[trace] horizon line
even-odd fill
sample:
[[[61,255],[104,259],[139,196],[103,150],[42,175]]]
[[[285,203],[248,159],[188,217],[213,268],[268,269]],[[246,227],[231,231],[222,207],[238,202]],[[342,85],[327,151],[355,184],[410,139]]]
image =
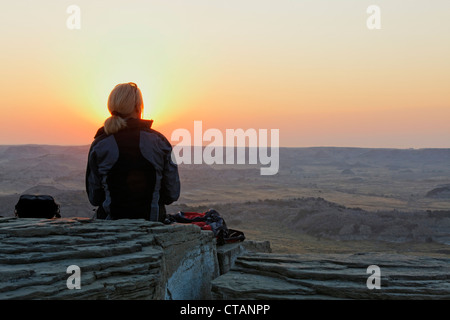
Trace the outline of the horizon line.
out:
[[[287,149],[307,149],[318,148],[355,149],[380,149],[403,150],[415,150],[438,149],[450,149],[450,145],[449,147],[381,147],[359,146],[344,146],[322,145],[310,146],[284,146],[274,147],[272,148]],[[26,143],[6,144],[0,143],[0,147],[25,146],[37,146],[60,147],[89,147],[92,143],[80,144],[62,144],[40,143]],[[225,148],[258,148],[261,146],[247,146],[243,147],[239,146],[212,146],[210,147]],[[197,148],[199,147],[203,148],[209,145],[181,145],[175,144],[174,146]],[[271,145],[266,148],[270,149]]]

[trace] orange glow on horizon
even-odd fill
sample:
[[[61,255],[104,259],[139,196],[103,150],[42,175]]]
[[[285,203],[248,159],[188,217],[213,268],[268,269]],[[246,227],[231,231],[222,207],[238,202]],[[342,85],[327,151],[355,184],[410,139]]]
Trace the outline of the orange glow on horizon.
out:
[[[229,129],[280,129],[280,146],[311,146],[315,145],[377,147],[450,147],[450,128],[445,121],[450,115],[450,59],[450,42],[446,41],[450,32],[450,21],[446,15],[450,9],[450,1],[436,0],[432,5],[416,0],[407,5],[400,0],[381,3],[382,29],[374,31],[366,29],[367,5],[357,0],[291,1],[250,0],[243,2],[193,0],[188,3],[157,1],[138,2],[132,6],[122,1],[110,0],[107,5],[85,0],[78,0],[82,15],[80,30],[69,30],[66,25],[68,3],[43,0],[38,2],[8,2],[0,13],[0,19],[4,25],[0,32],[4,45],[0,54],[2,69],[0,107],[8,115],[0,118],[0,144],[89,144],[97,130],[110,115],[107,109],[107,99],[115,84],[134,81],[142,91],[144,102],[143,118],[154,120],[153,127],[170,138],[171,132],[182,127],[191,130],[195,120],[202,120],[205,128]]]

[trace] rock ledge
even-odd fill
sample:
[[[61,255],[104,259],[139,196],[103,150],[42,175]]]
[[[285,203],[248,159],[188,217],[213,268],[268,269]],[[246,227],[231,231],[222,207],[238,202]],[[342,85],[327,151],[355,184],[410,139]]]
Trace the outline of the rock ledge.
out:
[[[67,218],[52,220],[6,218],[0,220],[0,299],[150,299],[154,300],[257,299],[282,300],[313,299],[450,299],[450,257],[439,258],[393,254],[370,253],[352,254],[308,254],[288,255],[271,253],[270,242],[247,241],[217,247],[213,234],[194,225],[175,224],[169,225],[141,220],[127,220],[107,221],[82,218]],[[380,289],[370,289],[367,285],[369,276],[367,268],[372,265],[380,267]],[[67,268],[74,265],[80,268],[80,289],[69,289],[74,275]]]
[[[140,220],[103,221],[80,218],[50,220],[9,218],[0,220],[0,238],[2,245],[0,249],[0,299],[207,299],[211,297],[210,288],[211,280],[217,277],[219,273],[215,241],[211,232],[206,232],[193,225],[168,225]],[[68,289],[67,282],[72,273],[67,273],[67,268],[72,265],[78,266],[81,272],[80,279],[81,289]]]

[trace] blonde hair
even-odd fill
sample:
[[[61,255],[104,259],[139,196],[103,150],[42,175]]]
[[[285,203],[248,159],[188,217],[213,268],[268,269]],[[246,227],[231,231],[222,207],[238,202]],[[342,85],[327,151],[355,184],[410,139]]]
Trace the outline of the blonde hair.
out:
[[[111,113],[111,117],[107,118],[104,123],[104,129],[106,134],[113,134],[126,127],[126,119],[130,117],[136,110],[140,116],[143,109],[143,102],[142,93],[135,83],[130,82],[116,85],[114,89],[111,92],[108,98],[108,109]]]

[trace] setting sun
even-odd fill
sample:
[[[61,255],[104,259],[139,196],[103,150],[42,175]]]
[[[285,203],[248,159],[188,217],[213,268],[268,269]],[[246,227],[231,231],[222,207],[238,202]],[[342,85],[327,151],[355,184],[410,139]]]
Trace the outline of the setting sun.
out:
[[[1,54],[2,71],[0,105],[8,114],[0,120],[1,143],[89,144],[95,132],[109,115],[106,104],[109,93],[118,83],[135,82],[142,90],[144,101],[144,118],[154,120],[154,128],[168,135],[178,128],[190,128],[195,120],[202,120],[208,127],[222,129],[231,128],[280,129],[280,146],[312,146],[316,145],[388,147],[447,147],[450,130],[442,120],[449,117],[450,46],[447,38],[450,28],[446,13],[450,9],[448,1],[435,1],[432,6],[418,1],[405,9],[401,1],[380,2],[381,26],[373,31],[367,27],[367,5],[355,0],[339,1],[246,1],[242,3],[196,0],[186,3],[167,1],[149,1],[132,4],[122,1],[111,1],[107,4],[82,0],[77,3],[80,15],[75,26],[70,29],[71,17],[66,10],[72,4],[66,1],[53,2],[47,0],[36,2],[11,2],[4,6],[0,18],[4,26],[0,32],[4,44]]]

